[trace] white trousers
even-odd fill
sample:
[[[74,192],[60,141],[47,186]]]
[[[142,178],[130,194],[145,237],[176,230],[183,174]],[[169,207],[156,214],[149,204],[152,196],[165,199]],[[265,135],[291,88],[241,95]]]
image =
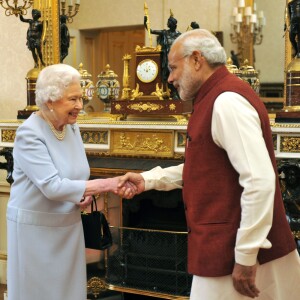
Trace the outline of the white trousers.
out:
[[[300,259],[297,251],[296,250],[283,257],[268,263],[261,265],[257,265],[256,284],[260,292],[260,296],[254,300],[300,300]],[[194,275],[193,277],[190,300],[247,300],[253,299],[240,294],[234,289],[231,275],[220,277],[201,277]]]

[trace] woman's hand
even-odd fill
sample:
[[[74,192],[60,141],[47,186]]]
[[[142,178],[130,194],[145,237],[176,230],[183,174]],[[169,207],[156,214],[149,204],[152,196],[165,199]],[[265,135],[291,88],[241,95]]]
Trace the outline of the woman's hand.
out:
[[[121,189],[126,191],[126,195],[130,195],[132,197],[138,192],[138,188],[135,184],[135,183],[130,181],[126,182],[120,179],[124,177],[118,176],[118,177],[99,179],[88,180],[86,183],[86,189],[84,195],[85,197],[98,194],[109,192],[119,195],[124,193],[124,191],[120,192],[120,188]]]
[[[78,204],[82,210],[84,210],[92,203],[93,199],[93,197],[91,196],[86,196],[82,198],[80,203]]]

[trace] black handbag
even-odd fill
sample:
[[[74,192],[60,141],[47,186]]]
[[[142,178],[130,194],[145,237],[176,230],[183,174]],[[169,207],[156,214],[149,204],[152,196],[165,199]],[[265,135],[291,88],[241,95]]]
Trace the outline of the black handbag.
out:
[[[81,216],[84,234],[85,243],[85,247],[87,248],[100,250],[104,250],[108,248],[112,245],[112,237],[108,223],[105,216],[102,212],[97,210],[97,205],[95,197],[93,195],[93,200],[91,206],[91,212],[89,213],[85,211],[81,212]],[[95,211],[94,209],[95,206]]]

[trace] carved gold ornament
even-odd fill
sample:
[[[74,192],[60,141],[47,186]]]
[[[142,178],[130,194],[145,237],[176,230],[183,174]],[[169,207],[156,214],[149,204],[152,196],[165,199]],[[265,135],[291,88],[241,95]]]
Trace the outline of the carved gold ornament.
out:
[[[163,109],[163,105],[159,104],[152,103],[148,102],[147,103],[139,102],[141,103],[136,103],[128,105],[128,109],[129,109],[137,111],[142,112],[148,111],[147,112],[153,111],[157,111]]]
[[[16,130],[7,129],[3,129],[1,134],[2,136],[1,138],[2,142],[14,142],[14,141],[16,134]]]
[[[173,157],[173,144],[174,136],[172,131],[160,132],[155,133],[146,131],[119,131],[115,130],[111,132],[111,137],[110,141],[111,145],[111,154],[114,155],[138,156],[165,157]]]
[[[300,153],[300,137],[288,136],[281,136],[280,143],[280,151],[282,152],[299,153]]]
[[[87,283],[87,290],[93,294],[95,298],[98,298],[98,295],[102,292],[107,290],[106,283],[105,285],[105,280],[101,279],[97,277],[93,277],[89,279]]]
[[[115,107],[116,110],[120,111],[121,109],[121,105],[120,104],[116,104]]]

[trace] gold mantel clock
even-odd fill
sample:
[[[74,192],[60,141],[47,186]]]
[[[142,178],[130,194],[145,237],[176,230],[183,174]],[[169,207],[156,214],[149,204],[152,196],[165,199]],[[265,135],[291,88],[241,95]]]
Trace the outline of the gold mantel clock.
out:
[[[178,119],[186,119],[182,115],[189,112],[190,108],[183,104],[182,100],[172,100],[166,86],[163,85],[161,73],[161,47],[159,44],[156,48],[152,47],[143,47],[137,46],[135,53],[135,89],[130,90],[127,85],[126,85],[123,89],[121,100],[113,100],[111,103],[111,114],[117,114],[120,118],[125,119],[129,115],[150,116],[148,115],[165,116],[173,116]],[[128,78],[128,62],[129,58],[124,59],[124,72],[123,81],[127,84]]]

